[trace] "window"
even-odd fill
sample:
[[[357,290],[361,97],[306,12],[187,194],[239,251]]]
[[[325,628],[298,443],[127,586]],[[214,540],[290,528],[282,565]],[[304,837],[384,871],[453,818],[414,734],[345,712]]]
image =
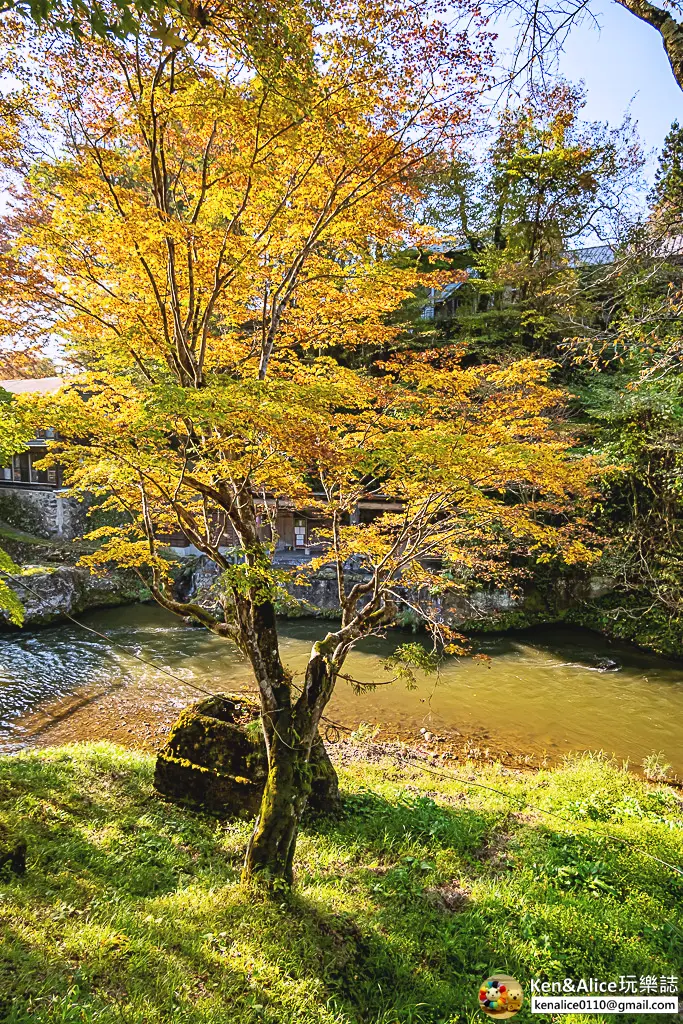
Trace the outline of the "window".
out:
[[[43,450],[37,452],[31,452],[31,464],[30,481],[36,483],[48,483],[47,472],[44,470],[39,470],[35,468],[35,463],[41,461],[45,456],[45,451]]]
[[[30,470],[29,453],[25,452],[14,457],[13,466],[13,478],[15,482],[22,482],[26,483],[30,482]]]
[[[294,531],[295,547],[304,547],[306,543],[306,521],[302,519],[296,519],[294,523]]]

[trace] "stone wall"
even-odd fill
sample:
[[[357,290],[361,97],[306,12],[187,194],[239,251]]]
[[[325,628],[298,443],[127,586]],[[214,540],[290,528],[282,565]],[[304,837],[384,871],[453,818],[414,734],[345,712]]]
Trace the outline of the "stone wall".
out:
[[[85,506],[64,491],[50,490],[33,490],[28,488],[1,486],[0,491],[0,520],[15,528],[47,538],[73,539],[83,533],[85,522]]]
[[[455,591],[438,596],[422,595],[397,587],[395,591],[405,597],[406,603],[399,606],[398,625],[418,628],[423,622],[411,606],[428,607],[432,616],[452,628],[472,632],[489,631],[536,624],[555,620],[555,613],[534,587],[516,594],[501,588],[474,589],[468,592]],[[327,568],[309,576],[308,584],[291,584],[286,587],[293,604],[282,607],[282,613],[289,616],[306,615],[334,618],[340,614],[335,573]],[[347,590],[364,577],[355,574],[346,574]]]
[[[614,581],[578,573],[574,576],[556,578],[542,586],[536,580],[517,593],[495,587],[475,588],[467,592],[458,590],[426,599],[432,614],[449,627],[471,633],[504,630],[563,621],[571,609],[579,608],[611,590]],[[335,570],[329,566],[309,575],[306,583],[287,584],[287,597],[279,601],[278,612],[285,617],[300,617],[309,616],[332,619],[340,616]],[[212,589],[217,573],[215,565],[204,558],[199,558],[185,581],[183,598],[191,597],[207,607],[217,604]],[[417,628],[421,623],[419,618],[410,605],[420,603],[420,595],[405,591],[406,602],[399,610],[398,625]],[[346,572],[347,590],[364,577],[358,573]]]

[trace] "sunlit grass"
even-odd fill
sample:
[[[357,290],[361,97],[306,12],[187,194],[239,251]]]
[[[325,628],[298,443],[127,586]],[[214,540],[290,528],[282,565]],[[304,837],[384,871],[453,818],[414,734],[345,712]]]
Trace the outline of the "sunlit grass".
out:
[[[481,979],[503,968],[528,986],[529,978],[683,974],[683,878],[639,852],[640,847],[679,866],[683,861],[683,803],[672,790],[644,783],[599,758],[581,758],[558,770],[521,775],[495,768],[461,768],[459,773],[503,790],[502,796],[387,763],[356,763],[342,772],[346,812],[339,821],[308,821],[299,841],[297,892],[274,900],[244,893],[238,885],[240,862],[250,826],[190,813],[160,801],[151,790],[153,759],[103,743],[56,749],[0,760],[0,834],[24,835],[29,845],[28,873],[22,878],[6,875],[0,882],[0,1020],[13,1024],[64,1022],[227,1024],[433,1024],[477,1019],[476,992]],[[526,802],[571,818],[573,826],[530,809]],[[524,1008],[516,1020],[543,1020]],[[604,829],[629,841],[624,846],[603,835]]]

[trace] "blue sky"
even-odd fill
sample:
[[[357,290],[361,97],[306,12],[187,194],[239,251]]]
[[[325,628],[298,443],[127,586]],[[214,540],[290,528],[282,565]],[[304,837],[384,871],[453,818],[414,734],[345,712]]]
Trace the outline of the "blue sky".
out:
[[[646,150],[659,150],[672,121],[677,118],[683,122],[683,93],[674,79],[658,33],[612,0],[593,0],[591,8],[601,26],[600,32],[587,21],[575,27],[570,35],[559,64],[563,76],[574,82],[584,79],[587,91],[586,119],[606,121],[617,126],[628,109],[638,125],[640,137]],[[655,163],[653,159],[649,164],[650,177]]]

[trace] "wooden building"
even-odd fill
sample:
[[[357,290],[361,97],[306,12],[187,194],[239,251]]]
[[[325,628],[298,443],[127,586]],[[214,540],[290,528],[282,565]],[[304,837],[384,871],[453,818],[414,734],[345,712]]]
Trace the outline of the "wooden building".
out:
[[[54,429],[39,430],[34,438],[29,442],[26,450],[13,456],[10,465],[0,467],[0,487],[15,487],[24,490],[53,490],[61,488],[62,484],[61,468],[39,469],[36,465],[47,454],[47,442],[55,437]],[[13,394],[47,394],[56,392],[63,383],[62,378],[56,377],[34,379],[0,380],[0,388]]]

